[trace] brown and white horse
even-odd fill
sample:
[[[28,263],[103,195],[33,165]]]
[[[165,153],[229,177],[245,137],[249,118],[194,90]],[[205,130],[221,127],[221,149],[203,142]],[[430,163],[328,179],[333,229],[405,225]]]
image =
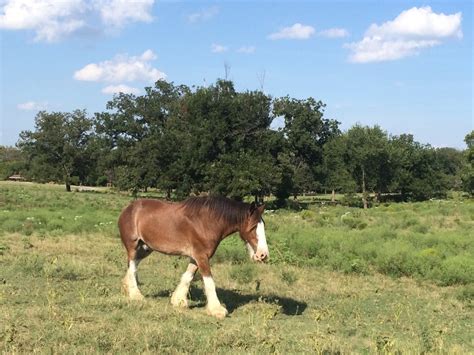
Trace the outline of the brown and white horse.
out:
[[[188,307],[187,294],[195,273],[198,268],[203,278],[205,292],[207,299],[207,309],[208,313],[218,318],[224,318],[228,312],[219,302],[211,272],[209,260],[214,254],[220,242],[226,237],[233,233],[238,231],[242,239],[246,244],[251,258],[255,261],[266,261],[269,255],[262,216],[264,209],[264,205],[257,207],[254,203],[249,204],[232,200],[222,197],[193,197],[179,203],[171,203],[150,199],[140,199],[133,202],[122,211],[118,221],[121,238],[128,254],[128,270],[123,280],[124,289],[130,299],[139,300],[144,299],[137,285],[136,273],[139,263],[153,251],[157,251],[171,255],[182,255],[190,257],[190,262],[171,298],[171,302],[174,306]]]

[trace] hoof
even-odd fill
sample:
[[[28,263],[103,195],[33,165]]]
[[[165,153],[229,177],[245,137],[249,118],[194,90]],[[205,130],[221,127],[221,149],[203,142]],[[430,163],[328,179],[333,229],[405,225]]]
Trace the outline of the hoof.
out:
[[[126,277],[125,276],[122,280],[121,284],[122,288],[123,293],[124,292],[128,292],[128,281]]]
[[[144,299],[144,297],[138,289],[131,289],[128,285],[125,279],[122,283],[122,291],[126,296],[129,300],[138,301],[143,301]]]
[[[184,308],[188,308],[188,300],[185,298],[180,298],[176,296],[173,294],[171,298],[171,304],[175,307]]]
[[[216,317],[218,319],[223,319],[227,316],[228,312],[227,309],[222,306],[218,306],[220,307],[207,308],[207,313],[212,316]]]
[[[134,301],[144,301],[145,299],[143,295],[138,291],[139,292],[133,292],[128,295],[129,300]]]

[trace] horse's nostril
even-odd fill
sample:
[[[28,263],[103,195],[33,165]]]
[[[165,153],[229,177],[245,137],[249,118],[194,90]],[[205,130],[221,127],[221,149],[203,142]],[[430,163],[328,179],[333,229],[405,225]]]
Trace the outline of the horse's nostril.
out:
[[[258,259],[262,261],[263,261],[267,259],[267,255],[266,253],[262,253],[258,255]]]

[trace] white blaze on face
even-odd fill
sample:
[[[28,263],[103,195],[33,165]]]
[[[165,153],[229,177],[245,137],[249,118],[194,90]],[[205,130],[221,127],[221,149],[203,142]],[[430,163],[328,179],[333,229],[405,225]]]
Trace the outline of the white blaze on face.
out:
[[[266,240],[265,229],[263,220],[259,220],[261,221],[258,223],[256,231],[258,243],[257,241],[257,250],[256,254],[260,254],[263,253],[269,257],[269,252]]]

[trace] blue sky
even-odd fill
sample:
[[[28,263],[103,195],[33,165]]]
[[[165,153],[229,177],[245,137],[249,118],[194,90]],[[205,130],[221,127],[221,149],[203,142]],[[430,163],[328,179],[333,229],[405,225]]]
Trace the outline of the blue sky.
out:
[[[38,110],[67,111],[80,108],[92,113],[105,110],[106,103],[117,90],[143,93],[143,88],[158,78],[189,85],[207,85],[225,76],[225,65],[229,68],[229,77],[240,91],[260,89],[275,97],[287,95],[298,98],[314,97],[326,103],[326,117],[339,120],[344,130],[356,123],[367,125],[377,124],[392,134],[412,133],[418,141],[438,147],[447,146],[464,149],[464,136],[473,129],[473,57],[472,1],[385,1],[276,1],[190,2],[145,0],[132,2],[116,0],[0,0],[0,83],[1,145],[15,145],[20,131],[34,128],[34,118]]]

